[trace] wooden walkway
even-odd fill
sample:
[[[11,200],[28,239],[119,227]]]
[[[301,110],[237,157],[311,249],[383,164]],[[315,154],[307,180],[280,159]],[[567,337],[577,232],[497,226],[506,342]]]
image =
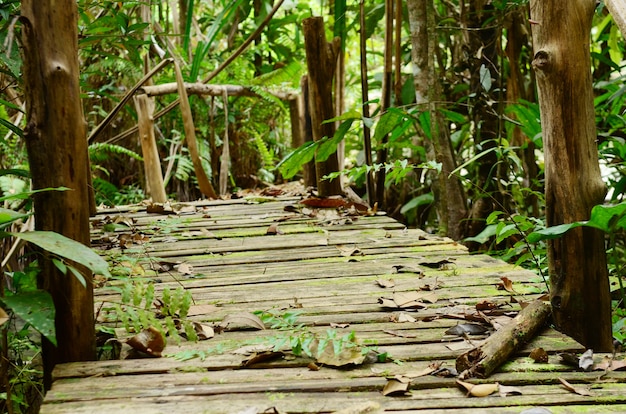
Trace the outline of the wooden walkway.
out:
[[[60,365],[55,370],[53,387],[46,397],[41,413],[292,413],[375,413],[379,412],[462,413],[518,413],[536,406],[550,410],[531,413],[626,412],[626,373],[617,371],[580,372],[561,364],[558,353],[585,351],[576,342],[549,328],[488,379],[468,381],[515,387],[517,392],[505,397],[496,393],[484,398],[469,397],[446,372],[454,368],[456,357],[482,340],[484,336],[455,337],[447,331],[477,313],[476,304],[487,301],[500,307],[484,313],[488,319],[514,314],[520,307],[510,299],[528,301],[538,296],[542,286],[535,275],[484,255],[470,255],[461,244],[417,230],[411,230],[383,215],[353,216],[301,206],[295,198],[277,198],[265,203],[240,200],[201,202],[175,206],[163,212],[147,213],[146,208],[130,207],[102,212],[95,218],[94,245],[113,247],[102,252],[129,266],[135,279],[153,280],[158,294],[167,286],[174,290],[181,283],[190,290],[197,305],[209,305],[193,320],[218,324],[226,318],[257,311],[271,311],[278,315],[298,313],[295,323],[304,337],[356,337],[356,341],[388,354],[387,362],[376,362],[371,351],[363,364],[336,369],[287,351],[255,357],[241,353],[244,346],[266,347],[297,333],[275,329],[257,330],[236,323],[207,341],[169,343],[162,358],[115,360]],[[119,299],[116,282],[103,283],[96,291],[96,309],[100,311]],[[409,384],[404,394],[384,396],[382,390],[394,375]],[[131,226],[116,232],[116,239],[104,235],[101,221],[117,221]],[[549,353],[549,364],[536,363],[528,357],[530,350],[541,346]],[[502,277],[510,279],[514,293],[501,289]],[[568,381],[586,396],[567,390],[559,379]],[[433,370],[433,364],[440,368],[436,374],[424,375]],[[169,271],[167,264],[185,264]],[[126,244],[123,250],[118,246],[120,238]]]

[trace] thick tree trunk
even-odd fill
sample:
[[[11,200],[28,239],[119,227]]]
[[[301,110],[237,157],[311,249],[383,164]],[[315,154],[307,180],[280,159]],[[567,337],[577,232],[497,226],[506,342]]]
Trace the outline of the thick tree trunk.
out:
[[[416,92],[416,103],[430,113],[432,150],[429,155],[442,165],[442,170],[433,185],[436,196],[437,209],[440,227],[446,235],[456,240],[462,239],[463,234],[463,221],[467,215],[466,199],[463,189],[458,177],[449,175],[457,166],[448,128],[436,106],[436,102],[443,101],[440,96],[441,88],[434,61],[436,44],[435,20],[433,4],[432,0],[407,0],[407,6],[409,14],[412,46],[412,58],[414,70],[414,81]]]
[[[26,102],[27,122],[25,137],[34,189],[66,186],[72,191],[47,191],[35,195],[35,211],[36,229],[54,231],[85,244],[90,244],[88,179],[90,172],[88,162],[86,128],[80,97],[77,40],[77,6],[74,0],[23,0],[21,5],[24,54],[24,79]],[[50,386],[52,368],[57,363],[95,359],[95,341],[92,276],[86,273],[86,288],[74,277],[60,273],[49,260],[40,260],[42,271],[40,275],[40,286],[52,294],[56,310],[55,324],[58,346],[54,347],[48,340],[43,340],[44,371],[46,388]]]
[[[302,143],[313,141],[313,131],[311,118],[310,99],[308,76],[304,75],[301,79],[300,85],[302,93],[300,105],[302,108],[302,132],[303,134]],[[316,166],[314,161],[311,161],[304,165],[303,166],[303,179],[305,187],[313,187],[317,186],[317,179]]]
[[[545,153],[546,209],[547,224],[551,226],[588,219],[593,206],[604,201],[605,188],[599,171],[590,65],[590,49],[589,40],[595,0],[574,0],[566,2],[559,0],[533,0],[531,4],[531,18],[533,22],[534,68],[537,77]],[[548,253],[551,288],[551,302],[556,325],[562,331],[595,351],[606,352],[612,350],[611,312],[605,248],[603,234],[592,228],[577,228],[558,239],[548,242]]]
[[[310,100],[310,108],[313,136],[314,140],[318,141],[325,137],[333,138],[335,131],[334,122],[323,122],[336,116],[333,103],[333,80],[340,43],[339,37],[334,39],[333,43],[326,42],[323,17],[313,17],[303,20],[303,30],[305,41],[305,47],[308,72]],[[340,179],[330,180],[322,178],[328,174],[338,171],[338,158],[336,152],[323,162],[316,162],[317,183],[319,195],[323,197],[342,194]]]

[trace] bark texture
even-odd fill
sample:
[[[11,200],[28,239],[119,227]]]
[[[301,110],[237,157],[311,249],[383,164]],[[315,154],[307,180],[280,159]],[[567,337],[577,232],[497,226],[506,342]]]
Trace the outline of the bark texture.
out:
[[[550,315],[550,304],[537,300],[527,306],[509,323],[491,335],[483,344],[464,353],[456,359],[456,368],[462,378],[477,377],[484,378],[489,376],[515,352],[521,347],[532,340],[537,332],[546,325]]]
[[[328,42],[325,37],[323,17],[312,17],[303,20],[303,29],[307,64],[308,68],[310,110],[313,135],[313,140],[318,141],[325,137],[333,138],[335,131],[335,126],[333,122],[323,122],[335,117],[333,98],[333,79],[335,72],[340,43],[339,38],[335,38],[332,43]],[[323,162],[316,162],[317,183],[319,195],[323,197],[342,194],[340,179],[326,180],[322,178],[330,173],[338,171],[338,158],[336,152]]]
[[[549,226],[589,219],[591,207],[604,201],[605,189],[599,170],[590,64],[590,33],[595,4],[593,0],[574,0],[566,2],[559,0],[531,1],[531,12],[534,53],[533,67],[536,73],[542,122],[545,155],[546,217]],[[576,228],[557,240],[548,241],[548,251],[552,307],[556,327],[596,352],[612,351],[611,309],[604,239],[602,232],[589,228]]]
[[[165,191],[163,177],[157,145],[155,136],[153,118],[155,106],[154,98],[149,98],[145,94],[141,94],[134,97],[135,106],[137,111],[138,119],[139,136],[144,162],[144,167],[146,178],[147,193],[151,198],[153,202],[160,203],[165,203],[168,199]]]
[[[461,184],[457,176],[449,176],[456,167],[456,161],[448,127],[436,106],[436,102],[445,101],[440,96],[441,87],[435,64],[435,50],[437,43],[435,28],[435,13],[432,0],[408,0],[407,4],[410,20],[410,25],[412,49],[412,59],[414,70],[414,81],[416,92],[416,104],[423,105],[421,109],[430,113],[431,127],[431,149],[429,156],[442,165],[442,170],[433,183],[433,189],[436,196],[437,209],[440,227],[445,234],[455,240],[460,240],[463,236],[463,221],[467,216],[466,198]]]
[[[88,178],[90,174],[88,162],[86,127],[80,98],[77,41],[77,6],[74,0],[23,0],[21,6],[24,61],[23,74],[25,87],[27,122],[25,137],[34,189],[65,186],[72,191],[47,191],[35,195],[35,229],[55,231],[86,245],[90,244]],[[53,298],[56,310],[55,324],[58,347],[54,347],[48,340],[43,340],[44,373],[46,388],[50,386],[52,368],[57,363],[95,359],[95,341],[92,276],[86,273],[87,288],[83,287],[76,278],[60,273],[49,260],[40,260],[42,271],[40,275],[40,286],[50,292]]]

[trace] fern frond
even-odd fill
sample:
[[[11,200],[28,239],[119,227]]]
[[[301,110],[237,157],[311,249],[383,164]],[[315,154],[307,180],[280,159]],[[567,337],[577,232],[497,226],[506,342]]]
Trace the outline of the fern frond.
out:
[[[261,135],[262,134],[254,134],[254,141],[261,158],[263,166],[267,167],[269,169],[274,169],[274,158],[267,146]]]
[[[143,161],[143,159],[140,155],[133,151],[118,145],[113,144],[101,143],[94,143],[90,144],[88,148],[89,156],[92,162],[102,162],[108,160],[110,154],[125,155],[138,161]]]
[[[266,87],[287,85],[294,88],[299,85],[300,79],[304,72],[304,66],[301,62],[293,61],[285,66],[268,73],[259,76],[252,80],[252,85],[262,85]]]

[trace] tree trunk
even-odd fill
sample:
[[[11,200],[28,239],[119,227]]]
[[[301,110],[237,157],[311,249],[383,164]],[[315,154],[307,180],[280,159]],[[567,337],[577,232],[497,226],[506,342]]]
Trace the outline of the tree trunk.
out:
[[[318,141],[325,137],[333,138],[335,131],[334,123],[325,121],[336,117],[333,102],[333,80],[340,43],[339,38],[335,38],[333,43],[326,42],[323,17],[313,17],[303,20],[303,30],[305,41],[305,47],[308,70],[311,121],[314,141]],[[319,195],[323,197],[342,194],[340,179],[330,180],[322,178],[330,173],[338,171],[338,158],[336,152],[323,162],[316,162],[316,170],[318,190]]]
[[[463,189],[458,177],[449,175],[456,167],[456,161],[448,127],[436,106],[436,102],[445,101],[441,97],[441,87],[435,64],[435,49],[437,45],[435,29],[435,13],[432,0],[407,0],[407,6],[409,14],[412,46],[412,59],[414,71],[414,81],[416,92],[416,103],[422,106],[421,110],[430,112],[431,128],[431,136],[432,150],[429,155],[442,165],[442,170],[433,184],[433,190],[436,196],[437,209],[440,229],[448,236],[455,240],[461,239],[463,235],[463,221],[467,215],[466,199]]]
[[[590,48],[589,39],[595,5],[594,0],[574,0],[566,2],[559,0],[533,0],[531,4],[531,17],[533,24],[534,59],[532,63],[537,77],[545,153],[546,219],[549,226],[588,219],[593,206],[604,201],[605,189],[599,170],[590,66]],[[551,301],[555,323],[560,330],[597,352],[612,351],[611,310],[604,238],[600,231],[589,228],[576,228],[560,238],[548,242],[548,254],[551,289]]]
[[[302,144],[313,141],[313,133],[311,117],[310,100],[310,96],[308,82],[308,76],[304,75],[301,79],[300,85],[302,93],[302,95],[299,99],[302,110],[302,131],[303,135],[302,140]],[[316,166],[314,161],[311,161],[303,165],[303,179],[305,187],[315,187],[317,184],[317,179]]]
[[[35,195],[35,211],[36,229],[54,231],[85,244],[90,244],[88,179],[90,172],[88,162],[86,127],[80,98],[77,35],[77,3],[72,0],[45,1],[41,0],[23,0],[21,6],[24,55],[24,80],[26,101],[27,123],[25,130],[25,139],[34,189],[66,186],[72,191],[47,191]],[[56,363],[91,360],[95,359],[95,339],[92,278],[90,274],[85,275],[86,289],[75,277],[61,274],[49,260],[40,260],[41,269],[39,284],[52,295],[56,311],[55,323],[58,346],[54,347],[48,340],[43,339],[44,379],[46,389],[50,386],[52,369]]]

